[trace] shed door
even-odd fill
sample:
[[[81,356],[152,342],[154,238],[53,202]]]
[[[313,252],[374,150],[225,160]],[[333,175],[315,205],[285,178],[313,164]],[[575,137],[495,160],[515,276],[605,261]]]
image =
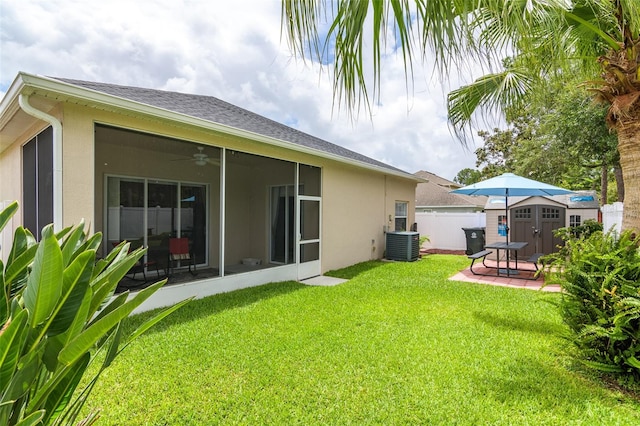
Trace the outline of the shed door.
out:
[[[557,251],[557,246],[564,244],[561,239],[553,235],[553,231],[565,226],[565,209],[553,206],[539,206],[539,216],[538,220],[539,228],[539,252],[547,254]]]
[[[537,229],[536,210],[536,206],[528,206],[511,209],[510,228],[510,240],[527,242],[529,244],[518,252],[518,258],[527,258],[537,251],[537,238],[535,230]]]
[[[520,258],[527,258],[535,253],[541,253],[548,254],[557,251],[557,246],[562,244],[562,240],[553,235],[553,231],[557,229],[565,226],[565,209],[560,207],[547,205],[533,205],[511,209],[511,224],[510,224],[511,236],[510,241],[525,241],[529,244],[517,253]]]

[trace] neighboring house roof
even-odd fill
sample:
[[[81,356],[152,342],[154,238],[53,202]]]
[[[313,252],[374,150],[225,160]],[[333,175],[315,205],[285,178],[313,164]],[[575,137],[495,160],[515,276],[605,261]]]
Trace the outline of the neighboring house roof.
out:
[[[470,196],[458,194],[451,194],[451,190],[461,187],[461,185],[438,176],[432,173],[425,171],[420,171],[413,174],[416,176],[427,181],[418,184],[416,190],[416,208],[441,208],[446,207],[465,208],[483,209],[487,198],[483,196]]]
[[[448,180],[430,172],[421,170],[413,174],[420,178],[438,185],[442,187],[454,189],[462,187],[462,185]]]
[[[16,95],[25,85],[52,92],[58,92],[68,98],[88,100],[105,103],[111,106],[163,116],[175,120],[206,127],[206,123],[216,124],[215,130],[235,134],[239,136],[342,161],[346,161],[363,166],[418,180],[411,174],[389,165],[340,146],[302,132],[214,97],[127,86],[60,78],[37,76],[25,73],[20,73],[2,101],[1,107],[7,106],[7,97]]]
[[[553,196],[547,196],[541,197],[571,209],[599,209],[600,207],[597,192],[592,190],[581,190],[573,193]],[[486,210],[505,210],[505,201],[504,197],[497,197],[491,196],[487,201],[485,207]],[[508,197],[509,209],[532,197],[524,197]]]

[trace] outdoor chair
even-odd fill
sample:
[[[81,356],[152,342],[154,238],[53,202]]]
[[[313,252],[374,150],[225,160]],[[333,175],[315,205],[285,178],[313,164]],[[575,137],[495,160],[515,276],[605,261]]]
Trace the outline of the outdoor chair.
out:
[[[169,241],[169,262],[168,260],[169,275],[171,275],[171,271],[175,268],[175,265],[179,262],[182,267],[185,260],[189,267],[189,271],[192,275],[196,275],[196,270],[195,257],[191,251],[189,245],[189,240],[185,236],[180,238],[170,238]]]

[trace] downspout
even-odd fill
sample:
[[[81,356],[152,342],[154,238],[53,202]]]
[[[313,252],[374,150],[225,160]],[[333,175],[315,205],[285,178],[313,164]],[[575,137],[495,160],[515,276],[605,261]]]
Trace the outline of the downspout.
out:
[[[29,96],[21,93],[19,97],[19,105],[27,114],[44,121],[50,124],[53,129],[53,139],[52,143],[53,159],[53,221],[54,231],[60,231],[62,228],[62,219],[63,215],[62,202],[63,199],[62,194],[62,124],[57,118],[33,107],[29,102]]]

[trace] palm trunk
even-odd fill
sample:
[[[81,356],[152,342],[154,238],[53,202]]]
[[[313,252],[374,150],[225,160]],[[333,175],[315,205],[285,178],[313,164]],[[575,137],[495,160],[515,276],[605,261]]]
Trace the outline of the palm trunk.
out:
[[[603,163],[601,167],[601,205],[605,205],[608,204],[608,171],[609,173],[608,167],[606,163]]]
[[[632,230],[637,233],[640,233],[640,116],[635,119],[637,120],[621,122],[616,126],[618,137],[618,148],[620,155],[620,163],[622,170],[623,178],[627,191],[625,191],[622,230]]]
[[[624,202],[624,192],[625,194],[624,185],[624,180],[622,174],[622,170],[618,162],[614,166],[614,174],[616,182],[617,190],[617,201],[620,202]]]

